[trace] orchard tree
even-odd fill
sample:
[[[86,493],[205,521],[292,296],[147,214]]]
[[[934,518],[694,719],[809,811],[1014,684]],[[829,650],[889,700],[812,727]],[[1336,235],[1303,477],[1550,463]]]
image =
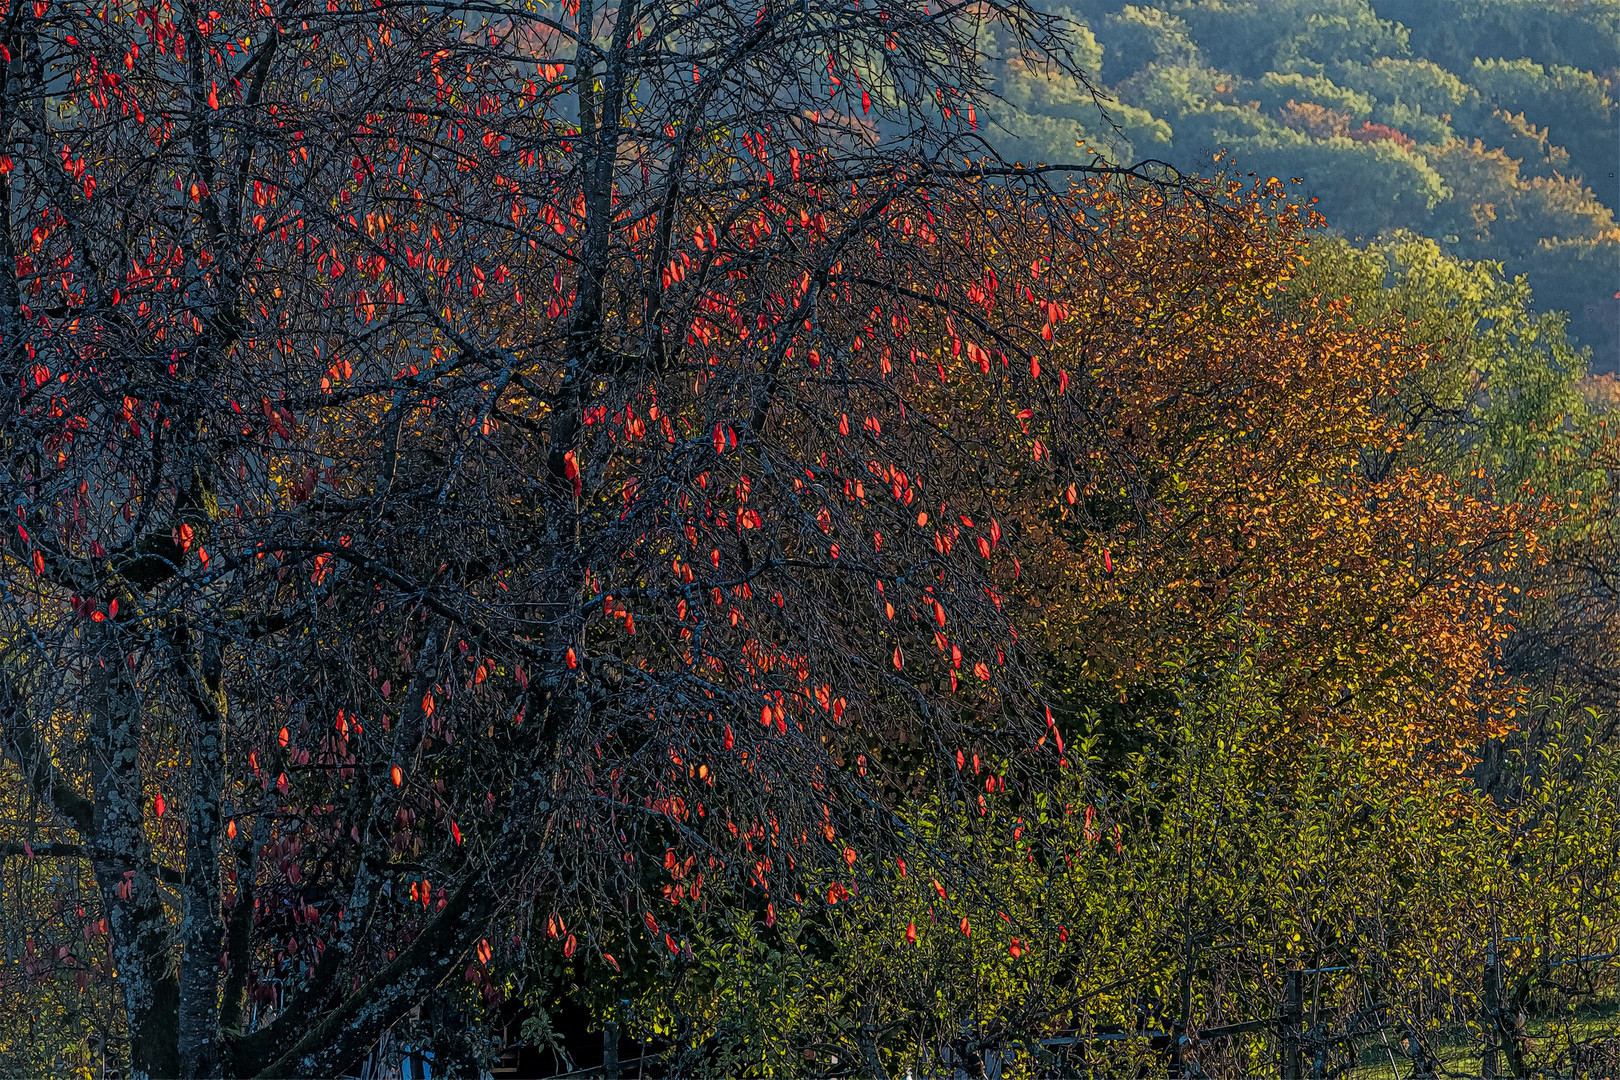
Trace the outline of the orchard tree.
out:
[[[983,163],[977,135],[987,23],[1029,63],[1070,70],[1061,23],[1016,0],[967,6],[884,1],[436,6],[382,1],[87,4],[34,0],[9,5],[0,28],[0,185],[7,213],[0,290],[0,482],[15,517],[4,538],[0,674],[7,873],[30,903],[28,963],[6,965],[7,988],[117,1002],[101,1033],[133,1076],[331,1075],[350,1065],[438,984],[466,979],[496,998],[490,964],[542,934],[610,969],[648,968],[681,947],[678,926],[724,882],[774,914],[814,889],[803,869],[876,857],[894,837],[893,792],[950,783],[964,735],[1035,749],[1052,721],[1029,693],[1003,599],[1021,572],[1018,538],[1000,524],[1010,499],[1056,504],[1070,485],[1129,487],[1129,458],[1111,453],[1083,376],[1050,360],[1073,306],[1049,292],[1053,256],[1085,242],[1086,213],[1036,171]],[[678,871],[681,907],[649,907]]]
[[[1534,582],[1544,559],[1542,535],[1556,519],[1544,500],[1484,450],[1465,458],[1432,429],[1447,403],[1428,390],[1456,364],[1430,333],[1388,313],[1376,319],[1340,300],[1336,281],[1311,269],[1307,230],[1322,219],[1288,200],[1284,186],[1271,180],[1213,220],[1194,207],[1101,189],[1088,199],[1097,228],[1090,257],[1065,260],[1060,290],[1075,313],[1050,358],[1088,379],[1086,393],[1107,426],[1101,443],[1129,455],[1135,487],[1083,483],[1051,513],[1026,514],[1025,548],[1040,618],[1027,624],[1029,642],[1041,641],[1052,702],[1078,714],[1094,707],[1116,714],[1122,746],[1137,742],[1168,664],[1213,671],[1232,654],[1232,618],[1242,619],[1267,638],[1257,662],[1275,678],[1282,705],[1270,736],[1275,767],[1284,768],[1325,737],[1348,737],[1391,779],[1467,767],[1484,741],[1512,730],[1521,690],[1499,670],[1503,644],[1529,608],[1519,585]],[[1313,272],[1322,294],[1290,283]],[[1517,380],[1523,398],[1536,384]]]

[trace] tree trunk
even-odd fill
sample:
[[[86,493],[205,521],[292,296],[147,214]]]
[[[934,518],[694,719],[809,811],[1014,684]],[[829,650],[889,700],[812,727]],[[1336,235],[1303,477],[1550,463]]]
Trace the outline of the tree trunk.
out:
[[[144,707],[127,658],[120,624],[110,619],[99,626],[100,647],[91,708],[92,769],[94,785],[93,865],[109,927],[110,956],[123,994],[130,1032],[130,1068],[132,1080],[174,1077],[180,1074],[176,1026],[179,986],[169,962],[169,925],[157,888],[143,805],[142,776],[139,759],[143,730]]]

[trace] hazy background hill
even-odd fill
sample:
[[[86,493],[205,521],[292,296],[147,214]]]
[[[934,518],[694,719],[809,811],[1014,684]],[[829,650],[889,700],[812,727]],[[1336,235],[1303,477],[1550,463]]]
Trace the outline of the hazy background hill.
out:
[[[1404,229],[1427,235],[1461,258],[1500,260],[1509,274],[1528,274],[1539,307],[1568,311],[1570,338],[1591,349],[1594,371],[1620,371],[1620,233],[1614,213],[1620,201],[1616,172],[1620,149],[1620,0],[1177,0],[1132,4],[1106,0],[1070,0],[1049,5],[1084,25],[1078,58],[1106,93],[1106,120],[1083,87],[1014,58],[998,74],[1004,105],[985,131],[1007,156],[1027,161],[1074,160],[1077,140],[1115,160],[1157,158],[1189,171],[1210,172],[1215,151],[1226,150],[1239,170],[1302,180],[1335,230],[1358,241]]]

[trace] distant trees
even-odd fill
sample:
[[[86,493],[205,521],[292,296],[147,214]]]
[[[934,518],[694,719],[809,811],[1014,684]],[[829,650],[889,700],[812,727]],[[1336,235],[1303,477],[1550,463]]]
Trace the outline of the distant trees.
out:
[[[1474,58],[1508,58],[1531,57],[1544,63],[1560,64],[1592,72],[1608,71],[1620,49],[1620,16],[1611,5],[1600,3],[1548,4],[1530,0],[1372,0],[1372,6],[1386,18],[1400,20],[1410,29],[1413,54],[1428,57],[1453,70],[1462,72]]]
[[[1601,193],[1612,211],[1619,188],[1609,175],[1620,149],[1620,133],[1616,126],[1620,116],[1611,83],[1588,70],[1557,64],[1544,65],[1528,58],[1475,60],[1464,75],[1494,109],[1531,118],[1545,127],[1550,143],[1568,149],[1575,176],[1587,178],[1588,185]]]
[[[1116,131],[1094,108],[1042,108],[1020,67],[1001,71],[1001,88],[1019,109],[996,111],[998,145],[1009,157],[1054,161],[1079,137],[1104,153],[1165,160],[1191,172],[1209,171],[1212,154],[1225,149],[1237,168],[1264,176],[1300,177],[1335,230],[1367,241],[1390,229],[1416,230],[1443,242],[1457,255],[1503,261],[1511,273],[1530,273],[1544,305],[1569,311],[1573,338],[1596,349],[1602,370],[1620,365],[1615,289],[1620,283],[1620,236],[1613,215],[1620,193],[1612,178],[1618,144],[1615,95],[1607,74],[1620,41],[1620,25],[1603,5],[1549,5],[1508,0],[1436,0],[1413,7],[1354,0],[1267,0],[1256,5],[1187,1],[1134,5],[1092,0],[1073,12],[1094,32],[1103,81],[1120,102]],[[1499,151],[1503,154],[1498,177],[1482,184],[1478,169],[1463,163]],[[1332,110],[1346,120],[1307,121],[1313,109]]]

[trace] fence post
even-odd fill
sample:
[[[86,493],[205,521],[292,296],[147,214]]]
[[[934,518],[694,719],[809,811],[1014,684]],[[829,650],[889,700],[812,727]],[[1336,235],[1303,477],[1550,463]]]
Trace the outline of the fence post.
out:
[[[604,1051],[603,1074],[606,1080],[620,1080],[619,1039],[619,1029],[616,1022],[608,1021],[603,1027],[603,1047]]]
[[[1495,941],[1487,946],[1483,975],[1483,998],[1487,1020],[1487,1043],[1482,1053],[1481,1074],[1483,1080],[1495,1080],[1499,1075],[1499,1065],[1497,1045],[1500,1034],[1499,1018],[1501,1007],[1501,993],[1500,970]]]
[[[1300,1032],[1303,1014],[1303,973],[1295,968],[1285,972],[1284,998],[1280,1017],[1282,1065],[1282,1080],[1303,1080],[1303,1068]]]

